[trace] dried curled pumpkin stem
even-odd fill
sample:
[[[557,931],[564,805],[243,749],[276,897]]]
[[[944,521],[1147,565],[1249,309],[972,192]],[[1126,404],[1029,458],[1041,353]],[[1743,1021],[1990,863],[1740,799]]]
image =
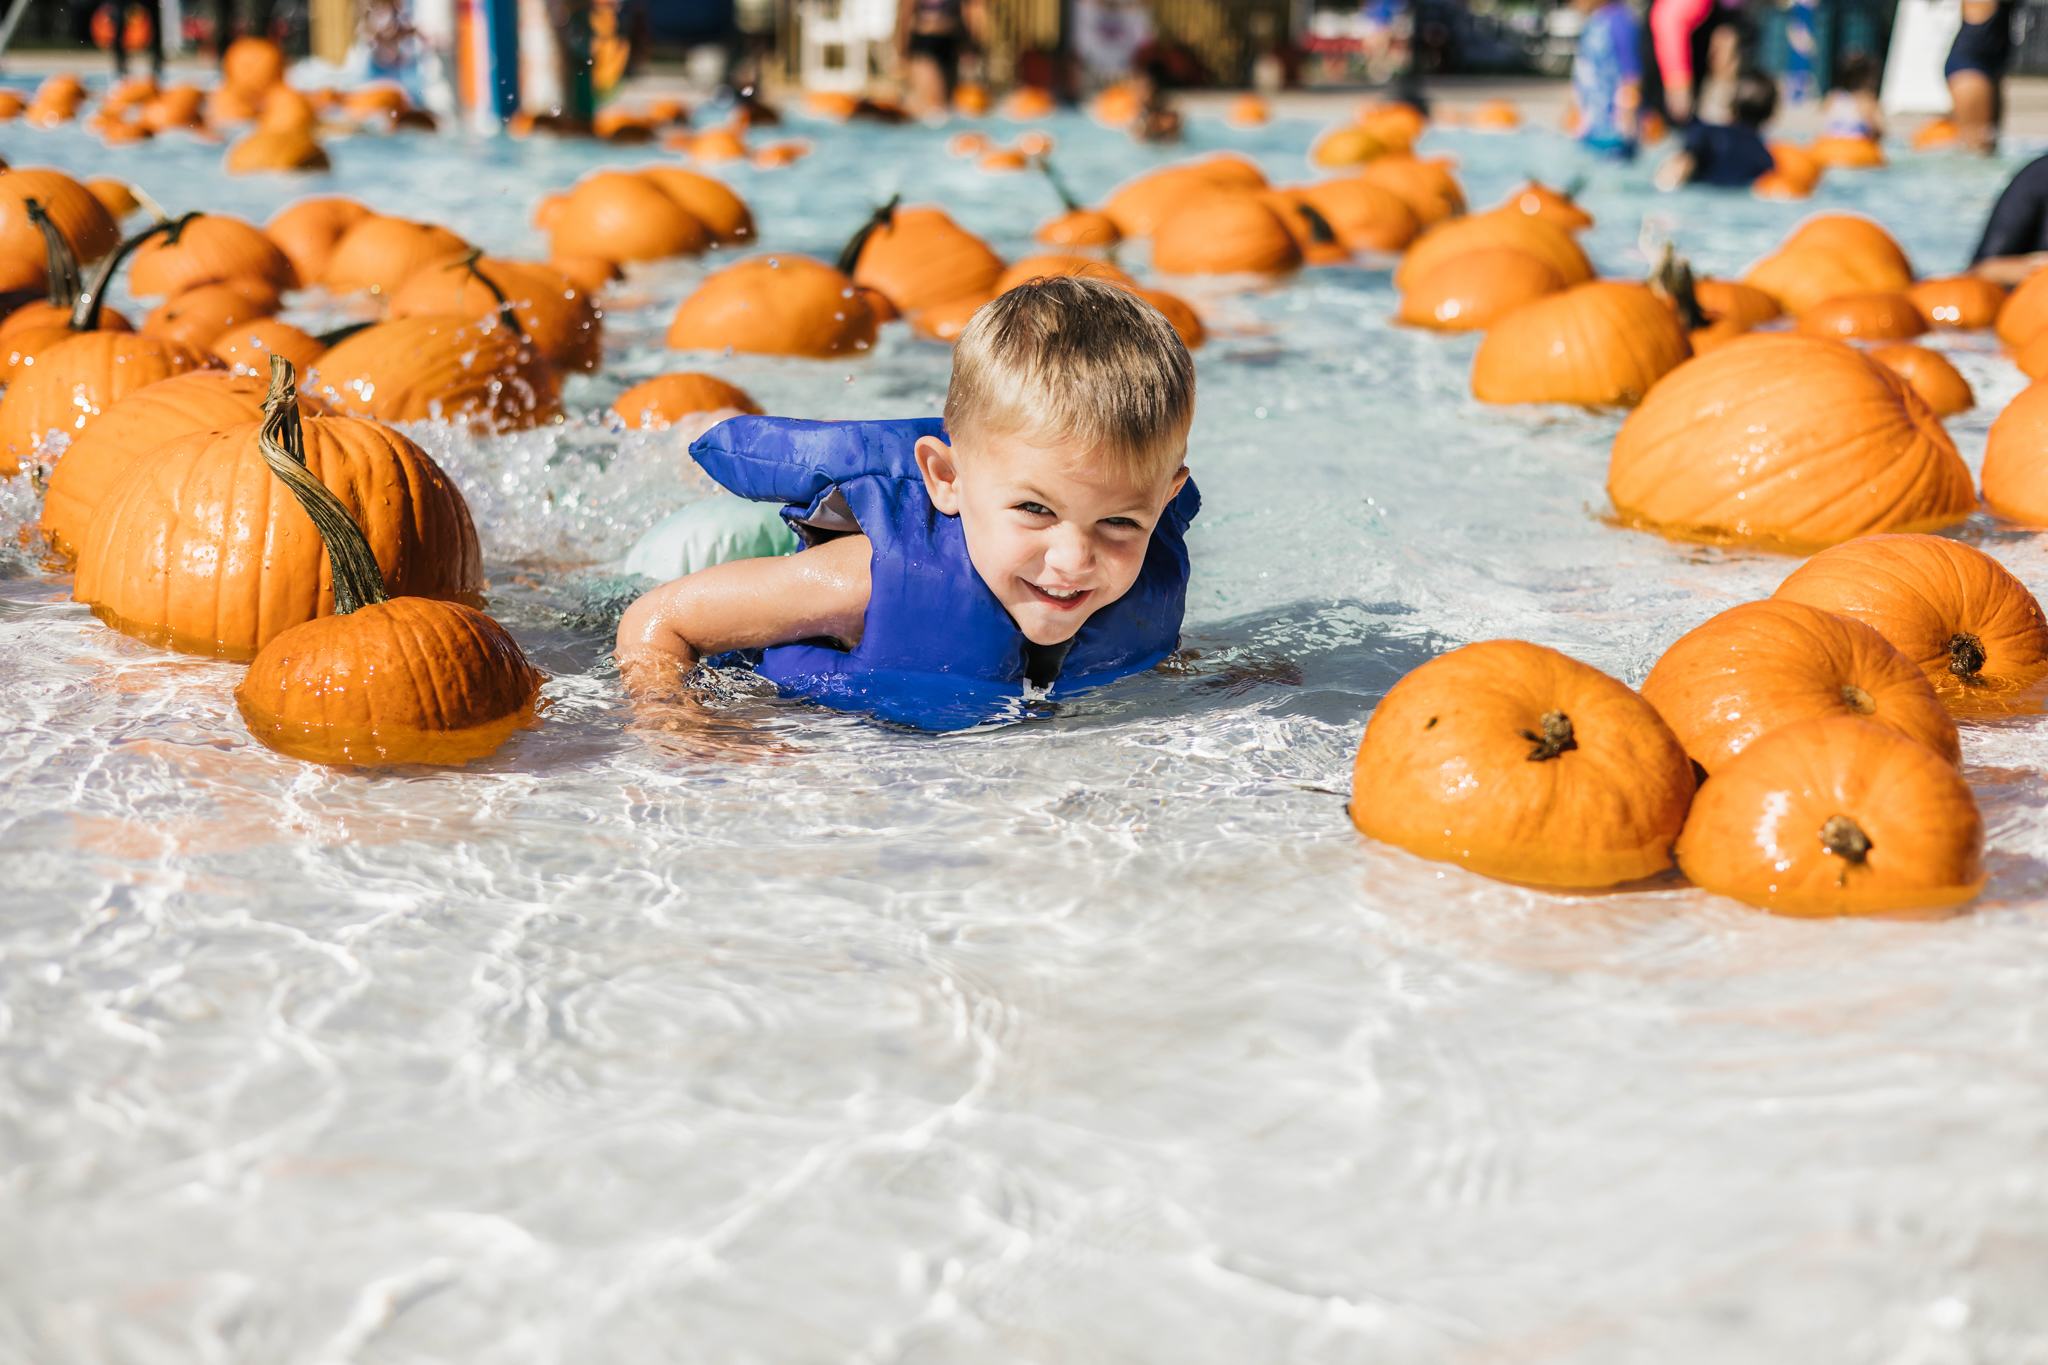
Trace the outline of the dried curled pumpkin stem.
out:
[[[170,216],[160,203],[138,185],[128,184],[127,188],[136,201],[150,217],[152,221],[159,223],[168,221]]]
[[[1845,865],[1838,878],[1838,886],[1846,885],[1849,868],[1866,866],[1874,843],[1852,818],[1842,815],[1834,815],[1824,822],[1820,834],[1821,843],[1825,851],[1844,860]]]
[[[195,212],[184,215],[180,219],[160,221],[126,239],[103,261],[74,304],[69,326],[75,331],[92,331],[98,329],[107,291],[117,270],[134,251],[157,235],[182,229],[183,225],[199,215]]]
[[[1694,278],[1688,263],[1678,255],[1674,245],[1666,241],[1657,266],[1650,279],[1651,287],[1668,301],[1679,313],[1682,323],[1690,330],[1706,327],[1711,321],[1698,301]]]
[[[870,238],[880,228],[891,225],[901,198],[900,193],[892,195],[886,203],[877,208],[869,218],[848,241],[837,259],[836,266],[841,273],[850,277],[857,268],[861,254]]]
[[[25,201],[26,214],[42,233],[45,242],[48,282],[48,301],[54,307],[68,311],[75,307],[81,288],[81,278],[77,259],[69,241],[37,199],[31,197]]]
[[[1987,660],[1986,652],[1979,637],[1969,633],[1958,633],[1953,635],[1948,643],[1949,658],[1948,671],[1966,682],[1980,682],[1979,676]]]
[[[1053,168],[1049,155],[1041,154],[1034,159],[1037,167],[1045,177],[1066,210],[1072,212],[1080,210],[1083,206],[1073,194]]]
[[[1875,701],[1868,692],[1855,684],[1843,684],[1839,691],[1845,704],[1860,715],[1872,715],[1876,709]]]
[[[1336,243],[1338,239],[1336,232],[1326,217],[1313,206],[1304,201],[1293,206],[1309,227],[1311,240],[1318,245],[1330,245]]]
[[[530,338],[512,303],[502,287],[485,273],[479,264],[484,254],[481,249],[472,249],[459,263],[468,273],[482,283],[494,298],[500,315],[522,343],[528,342]]]
[[[335,615],[347,615],[361,607],[389,600],[380,570],[368,540],[346,507],[306,466],[302,420],[298,409],[294,367],[284,357],[274,354],[258,445],[270,470],[287,486],[313,523],[327,549],[330,561]]]
[[[1527,756],[1529,761],[1549,761],[1578,748],[1572,724],[1568,716],[1559,710],[1544,713],[1540,721],[1541,731],[1523,730],[1519,732],[1521,737],[1531,742],[1534,746]]]

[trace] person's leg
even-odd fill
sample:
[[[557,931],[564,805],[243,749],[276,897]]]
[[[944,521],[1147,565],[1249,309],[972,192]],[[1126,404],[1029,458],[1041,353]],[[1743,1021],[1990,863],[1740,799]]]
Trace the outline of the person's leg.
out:
[[[164,62],[163,6],[161,0],[142,0],[150,28],[149,49],[150,73],[153,79],[161,79]]]
[[[907,106],[909,113],[919,116],[942,111],[946,108],[945,80],[942,66],[934,54],[926,47],[913,39],[907,66]]]
[[[117,81],[125,76],[127,61],[125,38],[126,21],[126,7],[122,0],[114,0],[111,10],[113,16],[111,46],[114,75]]]
[[[1998,114],[1998,90],[1996,84],[1982,72],[1969,69],[1958,69],[1950,73],[1948,80],[1958,144],[1965,149],[1987,155],[1995,149]]]

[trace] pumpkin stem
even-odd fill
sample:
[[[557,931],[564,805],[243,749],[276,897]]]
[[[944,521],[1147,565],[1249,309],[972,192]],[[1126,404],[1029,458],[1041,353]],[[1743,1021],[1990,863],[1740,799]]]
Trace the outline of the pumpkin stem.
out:
[[[1866,833],[1850,817],[1835,814],[1825,821],[1820,832],[1820,841],[1825,851],[1844,860],[1845,865],[1838,878],[1838,886],[1846,886],[1848,869],[1867,865],[1868,856],[1874,845]]]
[[[73,307],[69,326],[74,331],[93,331],[99,328],[105,295],[118,268],[134,251],[154,236],[178,230],[191,219],[200,215],[195,212],[187,214],[176,220],[160,221],[126,239],[102,262],[92,279],[78,297]]]
[[[168,220],[170,216],[160,203],[138,185],[130,184],[127,187],[138,203],[149,215],[153,222],[163,222]]]
[[[882,227],[891,225],[895,211],[902,197],[899,193],[891,196],[887,202],[876,209],[869,218],[847,242],[837,260],[837,269],[843,274],[851,277],[856,269],[862,252],[873,233]]]
[[[1311,240],[1318,245],[1334,245],[1338,240],[1337,234],[1327,218],[1318,210],[1306,202],[1297,202],[1294,207],[1309,227]]]
[[[27,215],[42,233],[46,246],[48,301],[54,307],[68,311],[75,306],[81,287],[80,273],[75,253],[68,240],[37,199],[29,197],[24,204]]]
[[[503,289],[481,269],[479,263],[484,254],[480,247],[472,250],[460,261],[460,266],[484,285],[496,301],[500,315],[522,343],[527,343],[530,339],[524,325]]]
[[[258,443],[269,469],[287,486],[313,523],[327,549],[330,562],[335,615],[346,615],[364,606],[389,600],[372,547],[345,505],[306,467],[302,419],[298,408],[294,367],[283,356],[272,354],[270,387],[264,402],[264,418]]]
[[[1673,244],[1667,241],[1664,245],[1661,257],[1650,279],[1651,288],[1661,295],[1676,309],[1684,326],[1689,330],[1707,327],[1711,321],[1698,301],[1694,279],[1688,263],[1678,255]]]
[[[1874,700],[1867,691],[1852,683],[1843,685],[1840,690],[1840,694],[1845,704],[1861,715],[1872,715],[1876,709]]]
[[[1948,671],[1967,682],[1980,682],[1979,675],[1987,660],[1986,652],[1979,637],[1968,633],[1956,633],[1948,643],[1949,656]]]
[[[343,341],[377,324],[377,320],[365,320],[339,326],[330,330],[316,335],[314,339],[325,349],[329,349]]]
[[[1037,166],[1061,201],[1066,211],[1073,212],[1083,207],[1053,168],[1049,155],[1042,154],[1035,158]]]
[[[1519,732],[1521,737],[1531,742],[1534,746],[1527,756],[1529,761],[1548,761],[1578,747],[1571,720],[1564,712],[1550,711],[1541,717],[1541,733],[1525,729]]]
[[[1573,176],[1559,192],[1561,196],[1568,201],[1575,202],[1588,185],[1588,178],[1583,172]]]

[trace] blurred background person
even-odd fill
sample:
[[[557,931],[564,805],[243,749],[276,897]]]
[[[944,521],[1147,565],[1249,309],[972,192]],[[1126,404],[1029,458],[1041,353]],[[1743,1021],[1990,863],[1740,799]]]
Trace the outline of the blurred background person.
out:
[[[1952,101],[1958,142],[1965,149],[1988,155],[1994,151],[2003,110],[2003,78],[2012,53],[2012,6],[2002,0],[1963,0],[1961,25],[1952,44],[1944,69]]]

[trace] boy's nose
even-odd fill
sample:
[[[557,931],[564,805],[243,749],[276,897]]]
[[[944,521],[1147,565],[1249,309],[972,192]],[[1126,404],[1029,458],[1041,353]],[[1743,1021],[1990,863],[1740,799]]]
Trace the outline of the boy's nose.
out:
[[[1055,530],[1044,556],[1047,567],[1063,575],[1078,576],[1093,566],[1094,550],[1092,539],[1079,527],[1063,526]]]

